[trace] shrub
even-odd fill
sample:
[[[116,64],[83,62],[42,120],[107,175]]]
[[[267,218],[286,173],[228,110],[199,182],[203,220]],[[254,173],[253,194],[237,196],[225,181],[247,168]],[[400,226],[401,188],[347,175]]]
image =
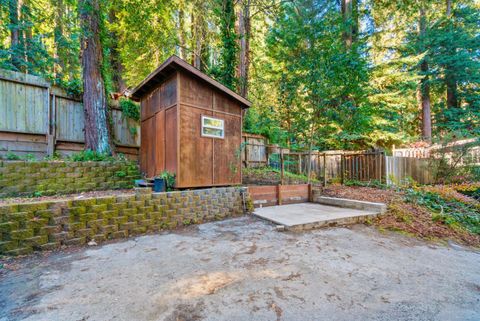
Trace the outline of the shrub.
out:
[[[104,161],[115,160],[115,158],[108,154],[96,152],[97,151],[88,150],[86,150],[81,152],[73,154],[67,158],[68,160],[73,161]]]
[[[460,226],[475,234],[480,234],[480,209],[477,203],[468,199],[464,200],[451,194],[452,193],[431,189],[413,188],[405,189],[405,195],[406,201],[426,207],[432,212],[432,219],[443,222],[444,224],[455,227]]]
[[[174,190],[175,186],[175,174],[167,171],[165,171],[160,174],[160,175],[156,176],[165,180],[166,186],[167,191],[171,191]]]
[[[20,157],[17,155],[11,152],[7,152],[5,156],[5,159],[10,160],[20,160]]]

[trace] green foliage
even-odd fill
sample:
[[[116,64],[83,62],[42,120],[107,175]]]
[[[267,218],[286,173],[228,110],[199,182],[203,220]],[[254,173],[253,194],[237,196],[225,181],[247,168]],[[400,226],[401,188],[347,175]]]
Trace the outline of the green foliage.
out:
[[[375,146],[388,148],[419,140],[421,122],[416,93],[421,78],[430,86],[434,136],[441,137],[448,133],[464,136],[480,135],[480,71],[478,23],[480,19],[480,8],[476,0],[452,1],[451,15],[446,16],[446,2],[407,0],[403,1],[369,0],[351,2],[356,5],[352,18],[344,19],[337,1],[330,0],[320,1],[306,0],[296,1],[260,0],[244,1],[222,0],[171,0],[153,1],[131,0],[100,0],[98,15],[103,58],[100,68],[107,92],[118,89],[117,78],[123,78],[130,89],[135,86],[170,55],[177,54],[189,62],[201,60],[200,69],[234,90],[239,85],[236,76],[239,63],[238,44],[242,42],[235,27],[238,22],[237,14],[248,5],[249,47],[249,62],[248,97],[255,105],[245,114],[244,131],[265,135],[273,142],[296,149],[354,149]],[[78,1],[21,1],[19,20],[15,20],[12,14],[16,1],[0,0],[0,68],[24,72],[45,77],[64,88],[71,95],[82,96],[82,83],[80,42],[86,31],[81,29],[79,14],[91,8],[91,0],[83,8]],[[354,36],[352,46],[345,46],[344,33],[355,24],[357,15],[360,28]],[[420,38],[418,28],[420,8],[425,10],[426,33]],[[447,88],[453,89],[456,99],[453,104],[446,99]],[[137,119],[135,109],[132,105],[124,107],[132,119]],[[18,29],[19,43],[11,44],[11,34]],[[428,62],[427,72],[420,71],[420,62]],[[136,135],[136,128],[131,126],[131,134]]]
[[[249,167],[242,170],[243,175],[255,177],[259,179],[271,179],[273,175],[275,179],[280,179],[281,172],[278,169],[270,167]],[[298,174],[286,171],[284,171],[284,178],[289,179],[296,181],[308,183],[308,179],[306,175]],[[312,184],[320,182],[316,179],[311,179]]]
[[[20,156],[17,155],[12,152],[7,152],[4,157],[7,160],[19,160],[21,159]]]
[[[117,177],[122,178],[127,176],[127,173],[124,171],[116,171],[114,175]]]
[[[101,153],[94,151],[90,150],[86,150],[81,152],[73,154],[68,157],[67,156],[67,160],[72,161],[110,161],[115,160],[115,158],[108,154]]]
[[[221,47],[221,59],[219,65],[214,67],[211,71],[214,77],[227,87],[234,90],[237,82],[235,75],[237,63],[237,58],[236,58],[238,50],[237,41],[237,36],[235,32],[235,15],[234,0],[215,0],[215,7],[214,12],[219,22],[222,46]]]
[[[461,226],[475,234],[480,234],[480,209],[469,203],[464,203],[454,199],[446,199],[437,193],[415,189],[407,189],[405,192],[405,197],[407,201],[424,206],[434,213],[433,218],[434,220],[442,222],[450,226]]]
[[[160,174],[160,175],[156,176],[165,180],[166,186],[167,191],[171,191],[175,189],[175,177],[176,177],[174,173],[171,173],[167,171],[165,171]]]
[[[65,81],[60,79],[59,81],[58,79],[58,84],[66,91],[69,96],[80,98],[83,93],[83,84],[81,80],[79,79],[74,79]]]
[[[138,121],[140,120],[140,109],[138,104],[134,102],[129,99],[124,98],[120,98],[120,107],[122,111],[122,115],[133,120]]]
[[[31,154],[32,153],[28,153],[26,154],[22,157],[21,158],[26,161],[35,161],[36,159],[35,155]]]
[[[44,160],[49,161],[55,161],[60,160],[62,159],[61,155],[58,151],[54,151],[53,155],[49,156],[45,156],[44,159]]]

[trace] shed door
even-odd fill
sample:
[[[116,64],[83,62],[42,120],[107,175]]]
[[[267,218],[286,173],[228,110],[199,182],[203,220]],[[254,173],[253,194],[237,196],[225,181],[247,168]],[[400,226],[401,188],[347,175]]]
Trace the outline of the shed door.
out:
[[[141,131],[141,157],[140,161],[141,165],[141,170],[145,173],[147,177],[153,177],[155,174],[155,139],[155,117],[150,117],[142,122]]]

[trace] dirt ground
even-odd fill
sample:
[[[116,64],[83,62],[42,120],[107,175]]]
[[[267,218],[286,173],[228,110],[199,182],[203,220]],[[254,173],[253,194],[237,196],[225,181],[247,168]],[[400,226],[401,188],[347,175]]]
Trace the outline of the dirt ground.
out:
[[[330,228],[301,233],[279,232],[270,224],[250,216],[189,227],[181,231],[147,236],[101,246],[30,257],[9,262],[0,272],[0,320],[90,321],[123,320],[302,320],[480,320],[480,253],[454,245],[447,247],[429,244],[397,234],[383,234],[371,227],[357,225],[350,228]]]
[[[91,197],[113,196],[129,194],[134,194],[134,189],[120,189],[116,190],[92,191],[79,193],[60,195],[45,196],[35,197],[20,197],[0,198],[0,205],[8,204],[13,203],[27,203],[41,201],[53,201],[74,200]]]

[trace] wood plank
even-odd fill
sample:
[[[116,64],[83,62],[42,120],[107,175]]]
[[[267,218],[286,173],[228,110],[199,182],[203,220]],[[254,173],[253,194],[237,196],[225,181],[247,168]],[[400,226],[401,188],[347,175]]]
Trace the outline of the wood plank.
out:
[[[177,107],[173,107],[165,111],[165,165],[165,169],[171,173],[177,173]]]
[[[155,175],[162,173],[165,169],[165,112],[166,111],[162,110],[155,115],[155,134],[156,138],[155,153]]]
[[[6,103],[7,89],[8,84],[5,80],[0,80],[0,130],[4,130],[7,129],[7,101]]]
[[[179,140],[180,144],[180,154],[179,156],[181,160],[180,165],[179,186],[184,187],[188,187],[192,185],[199,185],[208,186],[212,184],[221,184],[222,182],[212,182],[213,170],[213,162],[212,158],[213,148],[213,138],[205,137],[201,136],[201,115],[213,116],[210,111],[210,114],[186,106],[182,106],[182,111],[180,115],[180,136]]]
[[[27,142],[40,143],[46,143],[46,137],[42,134],[30,134],[20,133],[8,132],[0,131],[0,140],[5,141]]]

